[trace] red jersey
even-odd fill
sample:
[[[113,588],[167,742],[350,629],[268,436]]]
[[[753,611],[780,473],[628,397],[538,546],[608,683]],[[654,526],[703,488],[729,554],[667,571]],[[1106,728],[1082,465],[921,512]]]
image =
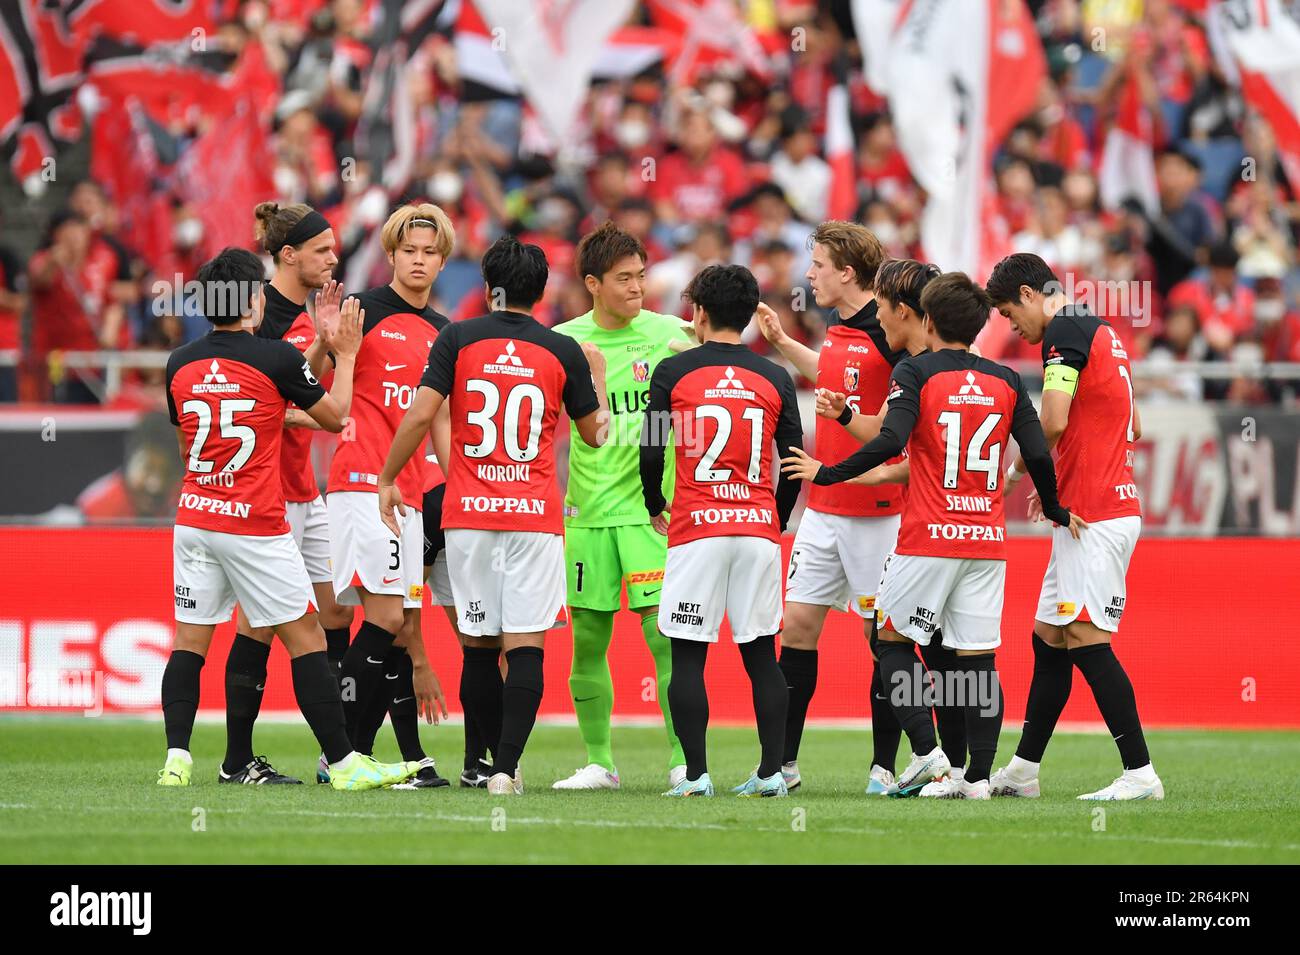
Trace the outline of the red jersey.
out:
[[[850,458],[832,467],[823,467],[815,479],[820,484],[846,480],[885,462],[905,444],[910,461],[908,493],[895,550],[898,554],[1005,560],[1005,521],[1002,497],[1002,483],[1009,435],[1048,466],[1043,480],[1051,484],[1046,490],[1035,481],[1043,495],[1045,514],[1056,515],[1055,483],[1038,416],[1018,375],[1004,366],[962,350],[944,349],[904,359],[895,368],[888,397],[889,407],[879,436]]]
[[[843,320],[834,312],[818,357],[817,387],[845,394],[855,412],[874,416],[884,402],[893,368],[907,353],[891,351],[877,316],[877,305],[874,300],[848,320]],[[818,512],[855,517],[893,515],[902,511],[903,485],[872,487],[843,483],[834,485],[810,486],[807,507]],[[817,415],[815,430],[815,456],[822,460],[835,462],[846,458],[861,446],[841,424]]]
[[[285,428],[281,446],[280,474],[286,501],[303,502],[315,500],[319,495],[311,458],[311,449],[314,431],[308,428]],[[259,337],[285,340],[304,354],[315,340],[314,322],[304,305],[292,302],[268,283],[264,286],[266,298],[263,320],[256,333]]]
[[[466,528],[563,534],[562,499],[556,480],[554,437],[562,405],[573,420],[587,416],[599,407],[588,364],[577,341],[548,329],[527,314],[501,311],[447,326],[435,342],[419,385],[437,390],[451,403],[451,456],[442,515],[443,529]]]
[[[1056,314],[1047,326],[1042,343],[1042,357],[1045,369],[1062,364],[1080,372],[1066,428],[1056,446],[1061,503],[1088,522],[1127,516],[1140,516],[1141,509],[1133,474],[1134,444],[1134,395],[1127,353],[1115,329],[1080,306],[1068,306]]]
[[[745,192],[748,186],[748,175],[744,163],[734,151],[720,145],[715,147],[707,159],[699,165],[694,165],[683,152],[668,153],[658,161],[657,176],[649,188],[652,200],[671,202],[683,220],[695,222],[724,217],[728,203]]]
[[[412,402],[439,331],[449,325],[446,318],[430,307],[416,308],[387,285],[366,291],[358,296],[365,313],[362,344],[354,364],[353,397],[350,412],[354,434],[341,436],[331,464],[327,491],[363,491],[377,493],[378,476],[383,468],[396,430]],[[407,506],[419,510],[433,469],[422,451],[414,455],[399,473],[395,484]]]
[[[326,394],[297,350],[286,343],[262,339],[241,331],[213,331],[173,351],[166,368],[167,399],[171,422],[179,427],[189,450],[176,521],[180,525],[251,536],[270,536],[288,533],[280,468],[284,415],[289,402],[308,410]]]
[[[662,477],[669,430],[675,433],[676,479],[667,545],[676,546],[707,537],[757,536],[778,542],[799,493],[799,483],[782,475],[775,493],[772,480],[773,440],[783,452],[789,446],[803,447],[803,438],[794,385],[787,372],[743,345],[713,341],[661,361],[652,375],[642,439],[640,473],[647,510],[653,516],[663,511]]]

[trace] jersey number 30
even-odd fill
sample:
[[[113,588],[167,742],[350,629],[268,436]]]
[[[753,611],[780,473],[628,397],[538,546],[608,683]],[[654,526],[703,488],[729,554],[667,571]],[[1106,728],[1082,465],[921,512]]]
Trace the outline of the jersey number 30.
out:
[[[970,437],[965,456],[965,470],[972,472],[981,472],[987,474],[986,488],[990,491],[997,491],[1000,474],[1001,442],[996,442],[989,446],[985,455],[985,444],[1003,417],[1001,413],[993,413],[986,416]],[[943,411],[938,416],[938,423],[946,429],[945,462],[943,483],[944,489],[956,489],[958,485],[962,438],[961,431],[962,417],[957,411]]]
[[[505,396],[502,428],[505,450],[511,460],[520,463],[531,462],[539,453],[545,397],[540,387],[529,382],[512,385]],[[483,438],[476,444],[466,444],[463,452],[470,458],[487,458],[496,450],[500,438],[495,416],[502,405],[501,390],[495,382],[482,379],[470,379],[465,384],[466,391],[483,395],[483,409],[467,413],[467,422],[480,430]],[[528,434],[522,446],[519,440],[520,423],[525,400],[529,407],[527,415]]]

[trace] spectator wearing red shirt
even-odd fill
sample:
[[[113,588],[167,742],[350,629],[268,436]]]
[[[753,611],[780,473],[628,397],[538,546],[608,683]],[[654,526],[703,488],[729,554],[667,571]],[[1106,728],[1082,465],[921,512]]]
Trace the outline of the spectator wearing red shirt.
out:
[[[862,121],[860,143],[857,159],[857,169],[859,185],[868,187],[874,195],[891,203],[903,193],[914,190],[911,174],[905,158],[898,148],[892,120],[883,111],[868,116]]]
[[[649,193],[661,223],[671,224],[720,219],[729,203],[748,190],[748,175],[743,162],[733,150],[721,145],[709,114],[697,109],[683,114],[677,141],[678,150],[659,158]]]
[[[1231,243],[1223,242],[1212,247],[1209,254],[1208,271],[1205,275],[1191,277],[1181,282],[1171,290],[1168,299],[1171,307],[1186,304],[1196,308],[1201,327],[1208,343],[1217,350],[1227,352],[1236,339],[1248,333],[1254,326],[1255,296],[1252,290],[1240,282],[1237,272],[1239,255]]]
[[[41,362],[53,351],[91,351],[129,347],[130,341],[123,306],[111,296],[113,282],[130,280],[129,264],[106,241],[95,237],[85,220],[71,211],[61,212],[52,219],[45,246],[33,255],[28,268],[33,306],[33,353]],[[98,391],[89,385],[103,378],[97,370],[81,369],[57,376],[54,400],[66,403],[99,403]]]

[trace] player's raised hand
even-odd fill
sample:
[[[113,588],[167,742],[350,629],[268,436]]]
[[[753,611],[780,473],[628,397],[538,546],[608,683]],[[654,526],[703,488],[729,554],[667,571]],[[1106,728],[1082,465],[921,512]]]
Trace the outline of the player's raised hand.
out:
[[[604,377],[607,365],[605,356],[593,342],[582,342],[581,348],[591,370],[593,377]]]
[[[668,527],[671,515],[669,510],[667,508],[659,514],[653,517],[651,522],[654,530],[662,536],[667,536],[668,532]]]
[[[816,389],[816,414],[836,421],[842,415],[847,403],[847,396],[842,393],[833,392],[829,389]]]
[[[327,345],[332,345],[333,335],[338,322],[343,293],[342,284],[332,279],[326,282],[318,292],[315,302],[314,325],[316,337],[324,339]]]
[[[341,306],[330,343],[331,350],[342,357],[355,357],[360,350],[365,312],[357,298],[349,297]]]
[[[770,343],[774,345],[781,343],[787,337],[779,316],[767,303],[759,302],[755,314],[759,329],[764,338]]]
[[[412,674],[413,688],[416,698],[418,716],[423,717],[427,723],[437,725],[449,715],[444,694],[437,675],[427,663],[414,666]]]
[[[822,466],[821,462],[807,454],[803,449],[791,445],[788,449],[791,453],[790,456],[781,458],[782,471],[786,476],[809,482],[813,481]]]
[[[399,514],[404,518],[408,515],[400,493],[394,485],[385,485],[381,484],[378,488],[378,498],[381,520],[399,541],[401,537],[401,531],[396,515]]]
[[[1081,536],[1081,530],[1088,527],[1088,523],[1076,514],[1072,512],[1070,515],[1070,521],[1068,529],[1075,540],[1079,540]]]

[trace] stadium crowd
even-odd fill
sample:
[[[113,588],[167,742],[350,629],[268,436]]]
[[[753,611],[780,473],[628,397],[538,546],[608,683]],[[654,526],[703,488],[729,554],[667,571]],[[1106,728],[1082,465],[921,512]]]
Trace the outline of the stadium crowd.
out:
[[[591,300],[573,269],[578,237],[609,218],[642,239],[650,253],[646,308],[682,313],[681,291],[702,266],[726,261],[747,265],[791,334],[815,347],[825,328],[804,287],[811,228],[827,217],[832,170],[825,157],[827,92],[838,81],[849,87],[856,156],[857,220],[869,226],[893,257],[921,256],[918,219],[925,201],[899,149],[886,102],[867,87],[847,1],[740,3],[771,60],[773,75],[763,79],[724,59],[673,82],[659,65],[633,77],[593,83],[575,139],[557,151],[526,102],[459,77],[451,2],[414,52],[405,81],[414,104],[416,160],[402,184],[379,184],[383,157],[365,155],[357,138],[370,71],[383,51],[371,44],[377,0],[228,0],[215,44],[230,72],[254,55],[274,84],[270,105],[274,187],[280,202],[308,202],[328,217],[340,242],[338,275],[355,291],[386,280],[376,230],[397,201],[424,196],[444,207],[456,225],[457,248],[434,288],[433,306],[457,320],[483,312],[479,257],[495,237],[510,231],[546,250],[552,277],[537,317],[550,325],[588,310]],[[1218,381],[1178,370],[1185,362],[1221,359],[1300,362],[1300,186],[1285,181],[1267,125],[1248,111],[1211,53],[1202,0],[1030,0],[1050,68],[1034,109],[1001,144],[994,163],[998,203],[1016,250],[1035,252],[1076,281],[1139,282],[1152,293],[1126,316],[1112,315],[1136,356],[1165,369],[1140,383],[1147,398],[1279,401],[1297,385],[1250,376]],[[102,388],[59,366],[60,350],[170,349],[207,331],[194,309],[156,308],[155,281],[192,276],[205,255],[203,221],[184,191],[158,176],[171,218],[165,265],[146,265],[109,189],[92,178],[52,188],[53,208],[37,250],[24,258],[11,231],[0,254],[0,349],[20,352],[18,367],[0,366],[0,400],[98,402]],[[1134,76],[1153,118],[1159,207],[1153,215],[1135,202],[1106,210],[1099,199],[1099,160],[1128,76]],[[161,401],[161,370],[132,372],[116,401],[151,406]],[[985,352],[1006,359],[1035,358],[1003,322],[996,322]],[[183,150],[194,134],[180,114],[167,130]]]

